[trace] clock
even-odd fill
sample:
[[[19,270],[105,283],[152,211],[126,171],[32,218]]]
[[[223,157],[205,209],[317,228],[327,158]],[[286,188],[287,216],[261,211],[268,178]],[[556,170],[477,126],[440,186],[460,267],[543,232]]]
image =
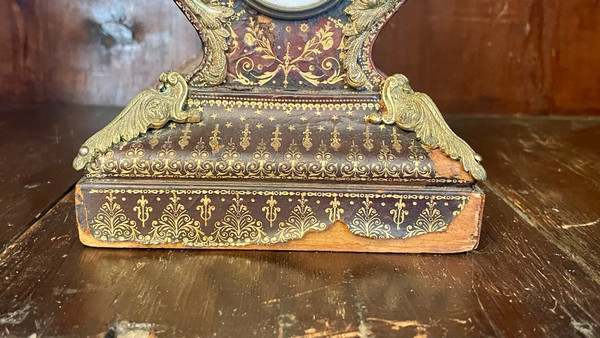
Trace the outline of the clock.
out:
[[[174,0],[199,33],[204,45],[203,58],[161,75],[159,88],[141,91],[115,120],[85,142],[74,161],[75,169],[85,169],[85,177],[77,186],[77,211],[81,241],[89,246],[116,247],[205,248],[395,252],[458,252],[473,249],[478,242],[484,193],[475,186],[476,180],[486,178],[479,156],[447,126],[430,96],[413,90],[404,74],[388,76],[377,70],[371,58],[371,48],[381,27],[406,0]]]
[[[296,20],[314,16],[326,11],[337,4],[340,0],[246,0],[247,3],[259,11],[265,14],[276,18],[285,19],[291,19]]]

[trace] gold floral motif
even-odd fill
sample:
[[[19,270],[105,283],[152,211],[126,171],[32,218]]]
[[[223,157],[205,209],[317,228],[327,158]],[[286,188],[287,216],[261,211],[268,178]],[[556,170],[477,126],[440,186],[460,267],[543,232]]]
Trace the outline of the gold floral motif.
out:
[[[98,213],[92,221],[91,223],[92,231],[92,235],[96,238],[103,241],[134,241],[140,233],[136,227],[136,222],[128,218],[119,204],[115,202],[116,198],[111,192],[106,198],[108,200],[101,207]]]
[[[238,176],[242,176],[244,173],[244,164],[239,161],[240,155],[235,144],[231,138],[230,140],[221,156],[220,160],[215,163],[214,167],[216,176],[227,176],[231,175]]]
[[[335,84],[344,80],[345,75],[342,71],[342,67],[340,63],[337,58],[331,57],[327,57],[322,61],[321,66],[324,71],[329,71],[333,70],[333,73],[325,80],[320,83],[322,84]]]
[[[273,225],[273,222],[276,221],[278,214],[279,211],[281,211],[281,208],[276,206],[277,202],[277,200],[275,200],[273,195],[271,195],[270,198],[266,200],[267,205],[262,208],[262,211],[265,212],[265,218],[269,221],[269,225],[272,229]]]
[[[407,160],[399,161],[384,140],[373,163],[368,163],[354,140],[352,140],[344,161],[335,162],[324,140],[319,140],[319,147],[312,158],[317,160],[308,161],[294,139],[289,145],[288,150],[283,154],[283,158],[275,157],[269,152],[263,138],[257,145],[250,158],[241,155],[237,149],[237,144],[231,139],[226,148],[218,157],[212,155],[201,138],[190,153],[190,158],[181,159],[176,153],[168,137],[157,154],[158,159],[140,159],[136,162],[134,158],[124,156],[115,161],[113,152],[111,150],[89,165],[87,177],[144,177],[179,178],[233,178],[266,178],[278,180],[305,178],[312,180],[353,181],[370,181],[387,182],[400,180],[407,182],[414,180],[435,183],[466,182],[455,178],[435,177],[432,162],[428,160],[426,150],[414,140],[408,148]],[[139,156],[143,150],[132,144],[130,156]],[[329,165],[325,168],[319,168],[323,164]]]
[[[193,151],[191,153],[192,159],[186,160],[184,167],[187,175],[196,174],[192,176],[198,177],[202,177],[211,176],[214,168],[214,162],[205,160],[211,155],[207,151],[202,136],[194,147]]]
[[[307,151],[309,151],[313,145],[310,136],[312,133],[310,130],[310,124],[307,124],[303,133],[304,137],[302,143],[302,144],[306,150]]]
[[[280,125],[276,125],[275,131],[272,133],[273,137],[271,139],[271,146],[276,152],[281,146],[281,138]]]
[[[129,149],[126,153],[126,158],[121,162],[119,166],[123,174],[128,175],[148,175],[150,171],[150,166],[148,162],[141,160],[145,153],[142,144],[139,140],[135,140],[137,141],[132,142]]]
[[[453,216],[458,216],[462,211],[466,205],[467,200],[465,199],[463,199],[458,205],[458,209],[454,211],[453,212]]]
[[[223,218],[215,223],[215,230],[211,236],[215,241],[223,243],[252,243],[261,242],[266,238],[266,234],[262,229],[262,222],[255,219],[250,212],[245,204],[243,204],[243,198],[237,194],[233,199],[234,203],[227,209]]]
[[[149,206],[148,205],[149,201],[146,199],[144,195],[143,195],[138,199],[137,204],[138,205],[133,208],[133,210],[137,212],[137,216],[141,223],[142,228],[145,228],[145,224],[146,222],[149,218],[150,214],[153,210],[153,208]]]
[[[331,140],[330,138],[331,143],[330,144],[333,150],[338,151],[341,145],[340,141],[341,141],[339,137],[340,133],[337,128],[337,124],[338,123],[334,124],[334,128],[331,135],[332,135]]]
[[[444,230],[469,197],[461,195],[425,195],[409,193],[371,193],[304,191],[277,191],[222,189],[159,189],[140,188],[136,189],[90,189],[89,194],[102,194],[106,200],[90,223],[91,235],[102,241],[130,241],[150,244],[165,243],[181,243],[188,246],[220,246],[256,244],[273,244],[301,238],[308,230],[325,230],[327,220],[332,223],[341,219],[346,205],[363,204],[356,214],[348,216],[353,221],[347,225],[354,234],[370,238],[404,238]],[[148,204],[140,203],[151,209],[152,200],[145,199],[147,195],[158,196],[167,195],[170,202],[165,206],[161,206],[162,212],[154,221],[149,208],[147,214],[138,208],[129,211],[135,217],[136,212],[141,214],[138,218],[152,223],[151,229],[147,232],[137,225],[116,202],[116,193],[125,195],[137,195]],[[289,212],[289,217],[276,228],[272,227],[280,216],[283,206],[278,205],[278,195],[291,200],[295,198],[297,202]],[[180,196],[198,195],[201,203],[194,208],[199,211],[197,220],[187,212],[186,207],[193,207],[193,201],[182,204]],[[216,222],[211,222],[217,207],[212,200],[225,203],[225,216]],[[403,226],[409,214],[404,209],[409,203],[419,206],[408,226]],[[261,203],[264,207],[254,209],[257,218],[243,202],[247,198],[254,203]],[[391,215],[396,227],[394,232],[382,220],[384,214]],[[442,200],[447,208],[444,215],[434,206]],[[318,207],[323,201],[330,206],[324,209]],[[386,203],[392,198],[396,203]]]
[[[227,26],[230,36],[229,51],[227,52],[227,56],[232,57],[239,50],[240,46],[239,47],[238,37],[239,37],[233,28],[230,22]],[[240,15],[246,12],[243,10],[235,14],[235,19],[238,20]]]
[[[292,139],[288,149],[284,155],[285,162],[279,162],[278,169],[280,176],[285,177],[292,177],[296,178],[301,177],[307,177],[307,168],[306,163],[301,162],[303,157],[299,150],[297,145],[295,139]]]
[[[348,226],[351,232],[358,235],[370,238],[380,239],[381,238],[393,238],[391,231],[390,226],[382,222],[376,209],[372,206],[373,202],[367,197],[362,203],[363,205],[358,211],[356,216]]]
[[[398,200],[394,205],[395,209],[390,210],[390,212],[393,216],[393,220],[396,225],[396,229],[400,231],[400,226],[404,221],[406,216],[408,215],[409,211],[404,209],[406,207],[406,203],[404,202],[402,197],[398,199]]]
[[[100,171],[103,173],[111,175],[118,173],[120,167],[120,163],[113,159],[115,153],[111,150],[107,150],[103,155],[98,157],[95,161],[93,161],[88,165],[87,169],[89,173],[92,173]]]
[[[317,152],[315,155],[315,162],[308,164],[308,171],[309,177],[335,177],[337,173],[338,169],[338,163],[331,162],[332,158],[332,154],[328,150],[327,146],[322,139]]]
[[[167,205],[158,221],[152,221],[152,229],[148,235],[152,242],[165,242],[174,243],[179,242],[185,244],[199,242],[205,237],[204,233],[200,230],[199,223],[193,220],[183,205],[179,202],[180,198],[173,192],[170,198],[171,202]]]
[[[188,122],[182,132],[182,136],[180,138],[178,143],[181,149],[184,150],[187,146],[189,143],[190,135],[189,137],[191,123],[190,125]]]
[[[347,177],[368,177],[370,170],[370,166],[363,163],[365,158],[363,154],[360,151],[358,145],[352,140],[351,146],[348,154],[346,158],[349,163],[342,164],[341,169],[342,174]]]
[[[422,211],[415,223],[407,226],[407,237],[412,237],[420,235],[429,233],[442,231],[447,228],[447,224],[444,220],[439,210],[435,208],[436,203],[432,197],[428,203],[427,201],[427,208]]]
[[[297,203],[286,222],[280,222],[279,230],[272,240],[273,243],[280,242],[284,242],[290,240],[302,238],[309,230],[317,230],[317,231],[325,229],[326,225],[325,223],[319,221],[311,207],[307,203],[308,201],[303,193]]]
[[[214,129],[215,130],[211,131],[211,136],[209,140],[209,145],[211,148],[213,154],[215,154],[219,152],[223,147],[224,146],[219,143],[221,138],[219,135],[220,133],[219,128],[219,124],[216,124]]]
[[[271,154],[267,150],[267,146],[262,138],[253,155],[253,160],[248,162],[246,165],[246,171],[250,176],[263,177],[270,177],[274,176],[276,169],[275,162],[269,161]]]
[[[206,195],[204,195],[200,201],[201,203],[200,205],[196,207],[196,210],[200,211],[200,218],[204,223],[204,224],[205,229],[208,225],[208,221],[212,218],[212,212],[216,210],[216,207],[213,205],[211,205],[211,199]]]
[[[158,129],[153,131],[149,143],[151,147],[151,149],[154,149],[159,143],[159,141],[158,136],[161,134],[162,130],[160,129]]]
[[[332,223],[336,221],[341,219],[343,212],[344,214],[344,209],[340,207],[341,203],[338,199],[337,196],[333,196],[335,197],[330,201],[329,205],[332,207],[324,209],[328,213],[329,221]]]
[[[397,177],[399,173],[400,169],[395,162],[395,157],[392,153],[390,149],[385,143],[385,141],[382,141],[382,145],[379,153],[377,156],[378,162],[373,164],[371,172],[374,177],[382,177],[386,178],[393,177]]]
[[[152,162],[151,167],[152,171],[157,175],[162,176],[162,175],[171,176],[180,176],[182,171],[182,164],[176,157],[176,153],[173,148],[171,140],[169,136],[158,153],[159,160]]]
[[[402,174],[407,177],[430,177],[433,172],[433,167],[431,163],[425,160],[427,159],[425,150],[413,140],[412,144],[409,147],[409,152],[408,157],[409,162],[402,162]]]
[[[240,146],[245,150],[250,144],[250,138],[249,136],[251,133],[249,129],[249,124],[245,124],[245,127],[243,131],[242,130],[242,135],[240,139]]]
[[[303,70],[298,66],[302,62],[307,62],[314,61],[316,56],[331,49],[334,43],[332,27],[330,22],[327,22],[325,26],[318,29],[314,36],[307,42],[299,55],[293,58],[290,48],[292,44],[288,41],[285,45],[285,54],[281,59],[275,52],[275,47],[271,41],[266,37],[263,29],[259,23],[254,18],[250,18],[243,40],[246,45],[254,48],[254,52],[259,53],[262,59],[275,62],[277,65],[275,69],[271,70],[264,70],[259,74],[252,74],[256,81],[249,78],[244,74],[253,72],[255,66],[254,62],[250,57],[246,56],[241,58],[236,62],[235,71],[233,75],[233,81],[245,85],[257,85],[261,86],[273,80],[282,71],[284,76],[283,83],[284,88],[287,88],[289,84],[289,76],[291,72],[296,72],[307,82],[315,86],[322,84],[334,84],[343,80],[343,76],[341,75],[340,62],[333,57],[327,57],[321,62],[321,66],[324,71],[332,71],[331,75],[316,75],[312,66],[307,70]]]

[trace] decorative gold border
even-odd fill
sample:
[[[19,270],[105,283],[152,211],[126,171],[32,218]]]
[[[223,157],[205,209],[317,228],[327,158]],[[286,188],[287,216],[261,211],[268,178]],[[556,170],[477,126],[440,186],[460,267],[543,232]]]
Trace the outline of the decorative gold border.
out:
[[[252,190],[236,189],[198,189],[108,188],[92,188],[83,195],[101,195],[105,200],[97,211],[88,209],[92,214],[88,220],[90,234],[98,240],[108,242],[135,242],[143,244],[177,243],[194,247],[242,246],[252,244],[276,244],[302,238],[308,231],[322,231],[332,222],[345,218],[350,231],[356,235],[373,239],[394,238],[407,238],[433,232],[444,231],[453,218],[459,214],[469,200],[469,196],[460,194],[452,196],[432,194],[305,191]],[[121,204],[132,197],[137,201],[131,209]],[[445,215],[437,207],[438,203],[444,203]],[[280,212],[286,204],[286,213]],[[349,214],[350,210],[356,210],[354,214]],[[160,199],[168,200],[166,205]]]

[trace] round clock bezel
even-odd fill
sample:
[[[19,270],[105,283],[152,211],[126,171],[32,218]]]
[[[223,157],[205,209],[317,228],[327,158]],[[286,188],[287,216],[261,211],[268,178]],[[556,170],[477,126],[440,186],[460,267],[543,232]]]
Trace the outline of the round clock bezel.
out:
[[[340,0],[319,0],[312,4],[304,6],[299,6],[291,8],[286,6],[280,6],[270,3],[269,0],[245,0],[247,3],[261,13],[274,18],[290,20],[296,20],[303,19],[315,16],[325,12],[340,2]]]

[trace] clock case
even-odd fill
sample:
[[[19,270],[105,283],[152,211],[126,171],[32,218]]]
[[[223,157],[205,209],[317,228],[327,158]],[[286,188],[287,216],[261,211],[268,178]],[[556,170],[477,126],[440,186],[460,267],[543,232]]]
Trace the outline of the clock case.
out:
[[[417,133],[392,125],[374,123],[369,117],[386,110],[382,97],[383,75],[374,66],[370,56],[372,44],[381,27],[401,5],[402,1],[340,1],[324,12],[296,20],[273,18],[240,0],[227,3],[175,0],[204,41],[204,54],[174,72],[161,74],[160,90],[142,91],[111,124],[87,141],[74,163],[76,168],[84,166],[85,174],[76,187],[76,210],[81,243],[94,247],[232,249],[455,253],[477,248],[485,196],[459,160],[452,159],[434,145],[425,144]],[[356,17],[356,10],[379,10],[366,18]],[[356,86],[361,75],[364,81]]]

